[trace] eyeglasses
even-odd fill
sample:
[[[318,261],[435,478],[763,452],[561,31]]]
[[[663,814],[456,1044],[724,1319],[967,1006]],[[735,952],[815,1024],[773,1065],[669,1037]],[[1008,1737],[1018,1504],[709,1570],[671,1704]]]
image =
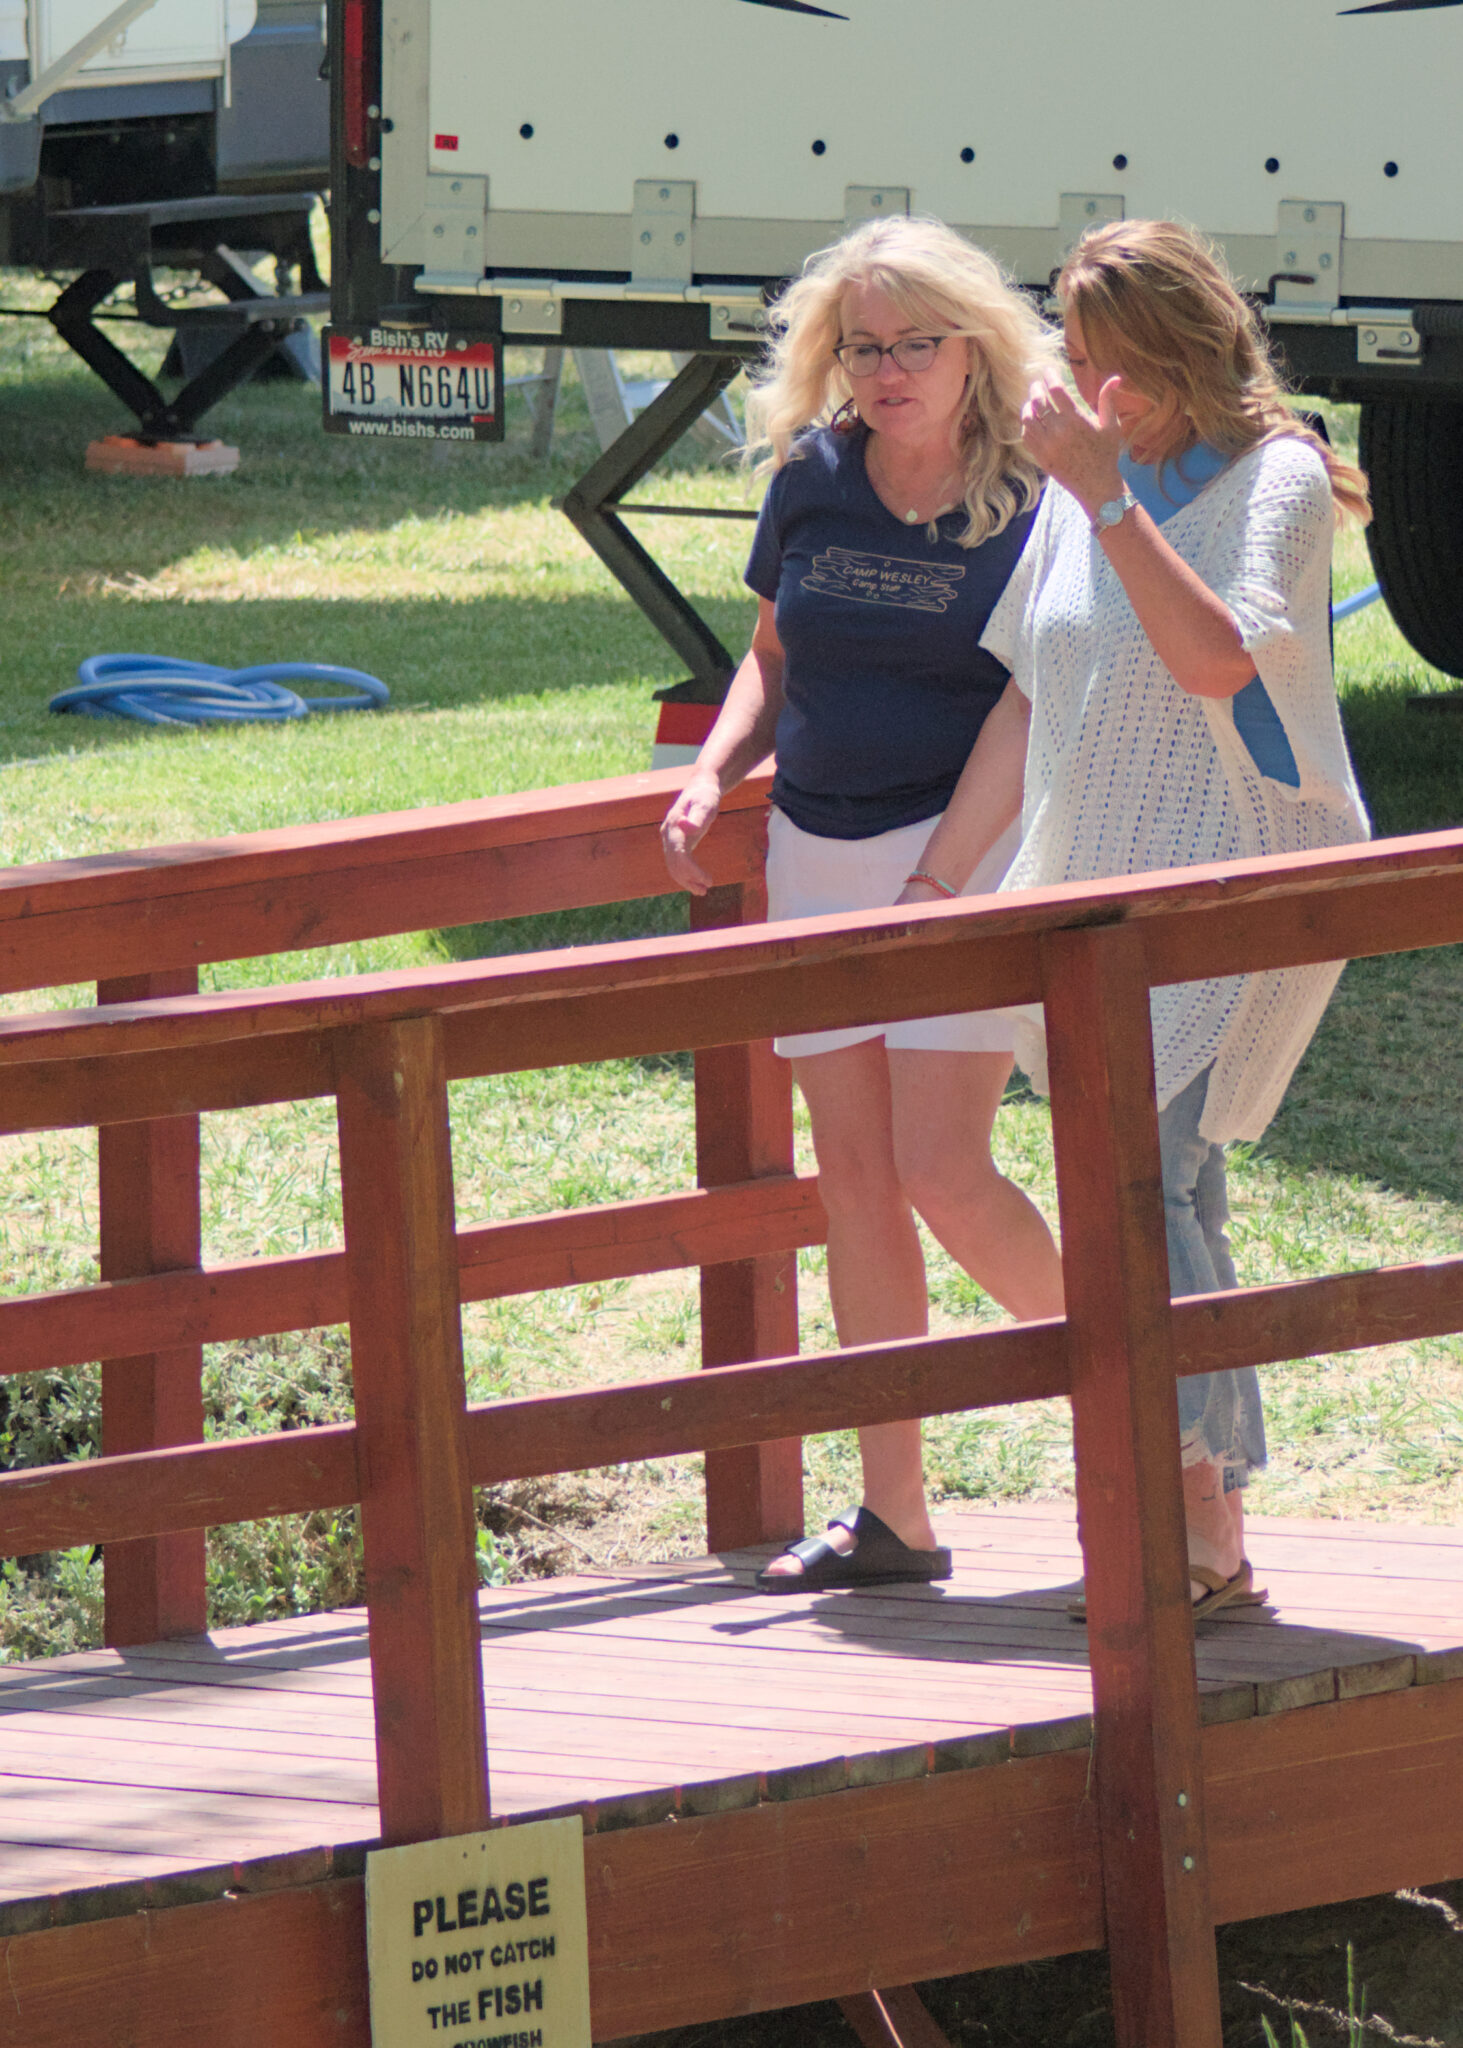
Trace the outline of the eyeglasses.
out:
[[[942,341],[949,336],[906,336],[886,347],[870,342],[846,342],[835,347],[832,352],[848,376],[855,379],[867,378],[877,373],[885,356],[890,356],[898,368],[913,374],[925,373],[932,367]]]

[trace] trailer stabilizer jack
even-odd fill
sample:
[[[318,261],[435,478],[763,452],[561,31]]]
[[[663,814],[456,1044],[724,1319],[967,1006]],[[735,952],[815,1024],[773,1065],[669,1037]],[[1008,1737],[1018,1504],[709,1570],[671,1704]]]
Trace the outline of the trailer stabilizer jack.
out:
[[[717,635],[623,523],[621,501],[733,381],[743,365],[740,355],[697,354],[611,445],[562,500],[561,509],[655,628],[693,672],[686,682],[674,687],[678,700],[715,704],[722,700],[736,663]]]

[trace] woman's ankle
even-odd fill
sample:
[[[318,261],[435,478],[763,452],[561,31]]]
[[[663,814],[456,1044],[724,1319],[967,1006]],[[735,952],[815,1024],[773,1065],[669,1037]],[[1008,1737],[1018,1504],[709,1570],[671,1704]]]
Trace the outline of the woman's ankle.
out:
[[[1206,1460],[1184,1467],[1184,1493],[1188,1556],[1190,1562],[1229,1579],[1239,1570],[1243,1555],[1243,1522],[1242,1497],[1238,1489],[1224,1490],[1224,1467],[1219,1460]]]

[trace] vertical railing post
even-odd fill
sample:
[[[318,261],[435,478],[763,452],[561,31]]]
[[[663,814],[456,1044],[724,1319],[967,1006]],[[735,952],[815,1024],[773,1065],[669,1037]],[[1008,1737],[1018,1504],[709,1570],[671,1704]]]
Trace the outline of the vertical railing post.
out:
[[[1095,1766],[1107,1931],[1118,2048],[1220,2048],[1221,2022],[1207,1863],[1200,1731],[1188,1578],[1147,976],[1141,933],[1122,927],[1056,933],[1043,941],[1043,971],[1070,1351],[1077,1493],[1093,1686]]]
[[[773,1055],[770,1039],[697,1051],[695,1058],[695,1109],[698,1182],[714,1186],[793,1171],[792,1082],[788,1063]],[[798,1350],[797,1253],[789,1251],[701,1268],[702,1366],[713,1366],[794,1354]],[[801,1440],[794,1437],[706,1455],[707,1542],[713,1551],[802,1534]],[[760,876],[717,888],[691,902],[691,929],[701,931],[766,920],[766,888]]]
[[[336,1069],[350,1325],[382,1839],[390,1845],[476,1831],[488,1824],[489,1807],[480,1639],[476,1600],[475,1519],[469,1472],[450,1135],[440,1020],[427,1016],[342,1030],[336,1037]]]
[[[183,1116],[99,1128],[99,1273],[106,1282],[199,1266],[201,1251],[198,1116]],[[104,1641],[118,1648],[201,1632],[207,1625],[205,1533],[199,1530],[108,1544],[104,1552]],[[161,1352],[104,1361],[102,1368],[102,1450],[108,1456],[202,1441],[202,1348],[186,1343]],[[98,983],[98,1001],[105,1005],[197,992],[195,970],[111,979]]]

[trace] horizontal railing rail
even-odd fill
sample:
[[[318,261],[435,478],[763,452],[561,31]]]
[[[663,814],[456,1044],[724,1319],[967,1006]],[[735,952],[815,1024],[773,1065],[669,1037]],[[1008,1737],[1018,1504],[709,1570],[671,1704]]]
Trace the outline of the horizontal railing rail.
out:
[[[697,1374],[470,1405],[466,1411],[470,1475],[474,1487],[760,1442],[769,1435],[804,1434],[1000,1407],[1071,1394],[1064,1321],[1057,1320],[709,1369]],[[0,1474],[0,1555],[24,1554],[359,1504],[354,1425],[341,1424]],[[1179,1376],[1279,1362],[1314,1351],[1337,1352],[1434,1338],[1463,1329],[1463,1257],[1184,1298],[1171,1306],[1176,1369]]]
[[[471,1302],[751,1258],[822,1243],[826,1228],[815,1176],[777,1175],[748,1182],[505,1221],[462,1230],[457,1235],[461,1300]],[[63,1369],[188,1342],[227,1342],[345,1323],[349,1311],[344,1253],[329,1251],[235,1260],[188,1270],[0,1300],[0,1376]]]
[[[6,1069],[0,1133],[248,1106],[332,1093],[329,1032],[431,1013],[441,1016],[450,1079],[708,1047],[787,1032],[1036,1002],[1043,994],[1041,940],[1055,932],[1123,927],[1141,932],[1150,986],[1463,942],[1463,833],[1381,841],[1361,851],[1285,856],[986,899],[692,935],[251,990],[139,1001],[0,1019],[0,1068]]]
[[[228,961],[664,894],[669,891],[657,828],[679,779],[671,770],[609,781],[138,851],[82,857],[0,871],[0,993],[180,970]],[[761,873],[768,774],[753,777],[729,797],[702,861],[716,885],[732,885]]]

